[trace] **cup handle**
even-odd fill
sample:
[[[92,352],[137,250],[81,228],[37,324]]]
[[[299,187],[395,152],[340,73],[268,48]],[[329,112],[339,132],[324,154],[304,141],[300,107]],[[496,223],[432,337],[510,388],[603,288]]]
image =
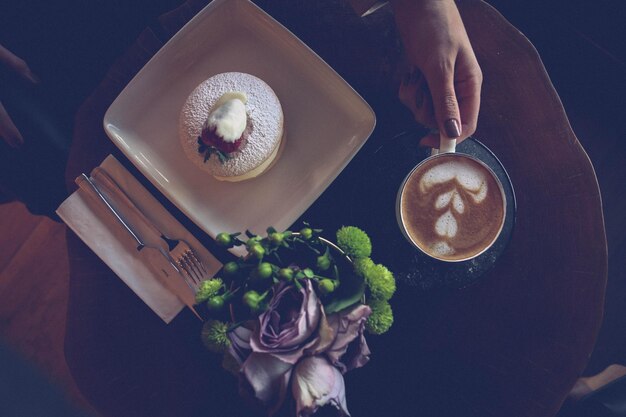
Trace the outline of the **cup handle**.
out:
[[[440,136],[440,145],[438,154],[439,153],[454,153],[456,149],[456,144],[457,140],[455,139],[450,139],[441,135]]]

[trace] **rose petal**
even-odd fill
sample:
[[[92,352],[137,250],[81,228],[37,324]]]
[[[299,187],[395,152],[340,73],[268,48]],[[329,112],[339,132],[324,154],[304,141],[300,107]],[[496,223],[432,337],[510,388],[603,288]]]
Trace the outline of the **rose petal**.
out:
[[[243,326],[239,326],[227,334],[231,342],[231,346],[229,348],[229,352],[237,361],[241,366],[251,353],[250,339],[252,331]]]
[[[314,338],[314,343],[307,346],[304,351],[304,355],[309,356],[314,356],[322,353],[328,350],[329,348],[335,340],[336,334],[336,329],[332,327],[329,323],[327,318],[323,312],[323,306],[322,309],[322,316],[319,323],[318,333],[318,337]]]
[[[336,366],[344,373],[352,369],[360,367],[366,364],[369,360],[370,352],[363,333],[365,323],[371,312],[370,306],[360,304],[352,308],[335,313],[328,317],[328,323],[335,331],[336,337],[326,353],[332,364]]]
[[[313,356],[302,359],[295,368],[293,375],[292,388],[292,393],[296,402],[296,417],[308,417],[315,413],[319,408],[329,404],[335,407],[342,416],[349,416],[346,403],[344,382],[342,374],[324,358],[319,356]]]
[[[245,378],[252,389],[256,398],[269,408],[269,413],[272,414],[278,410],[284,401],[293,366],[276,358],[271,355],[261,353],[253,352],[244,363],[242,367],[242,371]]]
[[[284,361],[294,364],[302,357],[304,350],[316,343],[317,333],[323,313],[321,303],[314,291],[310,280],[306,280],[301,289],[282,283],[274,288],[275,293],[271,300],[266,311],[259,316],[259,325],[252,334],[250,344],[252,351],[262,353],[269,353]],[[281,322],[279,310],[282,302],[290,302],[286,297],[294,296],[294,292],[301,295],[302,301],[299,309],[290,320]]]

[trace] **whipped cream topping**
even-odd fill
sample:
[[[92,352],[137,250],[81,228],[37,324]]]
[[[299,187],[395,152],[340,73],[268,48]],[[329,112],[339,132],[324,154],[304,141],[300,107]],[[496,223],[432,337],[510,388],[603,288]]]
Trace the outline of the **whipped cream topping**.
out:
[[[247,102],[247,97],[245,93],[241,92],[226,92],[218,99],[212,108],[206,121],[205,128],[215,130],[216,134],[226,142],[232,143],[240,139],[247,125],[247,118],[245,105]]]

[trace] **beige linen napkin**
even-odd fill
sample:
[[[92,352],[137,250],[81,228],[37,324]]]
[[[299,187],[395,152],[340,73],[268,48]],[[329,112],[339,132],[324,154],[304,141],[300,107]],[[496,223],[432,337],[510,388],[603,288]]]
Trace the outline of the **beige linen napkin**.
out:
[[[56,211],[59,216],[158,316],[168,323],[182,310],[184,304],[161,283],[148,266],[139,258],[135,241],[119,223],[102,202],[94,198],[91,194],[79,189],[64,201]],[[100,165],[116,182],[135,204],[158,229],[169,237],[186,240],[203,263],[212,278],[223,265],[150,194],[117,160],[114,156],[110,155]],[[125,219],[148,244],[160,244],[159,237],[153,235],[126,211],[120,206],[114,205],[123,214]]]

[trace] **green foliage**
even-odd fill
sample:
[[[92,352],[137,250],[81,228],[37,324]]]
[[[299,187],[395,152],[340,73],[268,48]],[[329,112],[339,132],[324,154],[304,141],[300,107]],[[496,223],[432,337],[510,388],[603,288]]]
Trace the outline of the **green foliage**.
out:
[[[237,274],[239,270],[239,266],[237,262],[231,262],[233,261],[226,263],[223,268],[224,272],[225,275],[229,275],[231,276]]]
[[[358,228],[353,226],[344,226],[338,230],[336,235],[338,246],[350,256],[354,258],[363,258],[371,256],[372,246],[369,236],[365,232]]]
[[[392,297],[396,289],[396,283],[393,274],[385,266],[378,264],[365,268],[364,274],[365,282],[369,289],[371,297],[376,300],[382,300],[387,301]]]
[[[253,310],[254,310],[258,309],[261,298],[260,294],[256,291],[253,290],[246,292],[243,297],[243,300],[244,304],[251,308]]]
[[[324,305],[324,309],[327,315],[329,315],[349,307],[361,301],[365,291],[364,279],[354,274],[344,274],[341,278],[339,286],[330,294],[330,298]]]
[[[253,256],[258,259],[262,259],[265,254],[266,250],[265,249],[261,244],[257,243],[255,243],[249,247],[249,253]]]
[[[223,312],[228,306],[238,312],[250,314],[249,318],[255,317],[267,307],[266,295],[271,294],[273,286],[281,282],[301,289],[308,279],[313,281],[315,290],[322,299],[326,313],[331,314],[364,301],[369,302],[388,301],[396,290],[394,275],[384,266],[375,264],[370,257],[373,248],[370,239],[364,231],[354,226],[344,226],[336,232],[337,244],[351,259],[352,263],[326,243],[320,236],[323,231],[305,223],[298,233],[287,231],[280,232],[271,226],[267,228],[265,237],[255,234],[248,230],[241,236],[237,233],[222,233],[218,235],[221,245],[227,247],[244,245],[249,255],[227,263],[222,270],[225,283],[204,283],[198,294],[198,301],[206,301],[208,309],[214,313]],[[240,305],[229,306],[231,303]]]
[[[370,333],[378,335],[385,333],[392,326],[394,319],[392,310],[390,305],[387,301],[381,300],[374,301],[369,304],[372,312],[365,324],[366,328]]]
[[[271,264],[267,262],[262,262],[257,266],[257,270],[256,272],[259,278],[264,279],[271,277],[273,273],[273,269]]]
[[[222,232],[217,235],[215,240],[218,245],[224,247],[230,247],[232,243],[232,238],[230,234]]]
[[[203,281],[196,295],[196,302],[199,303],[203,302],[216,295],[220,291],[223,286],[223,281],[219,278],[215,278],[209,280]]]
[[[230,345],[230,341],[227,334],[228,328],[228,324],[217,320],[208,320],[203,326],[201,334],[202,341],[207,349],[215,353],[222,353],[226,351]]]
[[[293,280],[294,274],[292,269],[290,268],[281,268],[278,273],[279,278],[285,281],[290,282]]]
[[[213,296],[208,299],[206,303],[208,309],[215,312],[220,310],[224,307],[225,301],[224,297],[220,296]]]
[[[326,278],[321,280],[318,283],[318,288],[322,295],[326,295],[333,292],[334,291],[336,286],[334,281],[330,279]]]
[[[371,258],[367,257],[365,258],[359,258],[355,259],[353,263],[354,267],[354,272],[361,277],[365,277],[369,270],[376,266],[374,262],[373,262]]]
[[[313,236],[313,231],[311,228],[307,227],[303,228],[302,228],[299,233],[304,240],[310,240]]]

